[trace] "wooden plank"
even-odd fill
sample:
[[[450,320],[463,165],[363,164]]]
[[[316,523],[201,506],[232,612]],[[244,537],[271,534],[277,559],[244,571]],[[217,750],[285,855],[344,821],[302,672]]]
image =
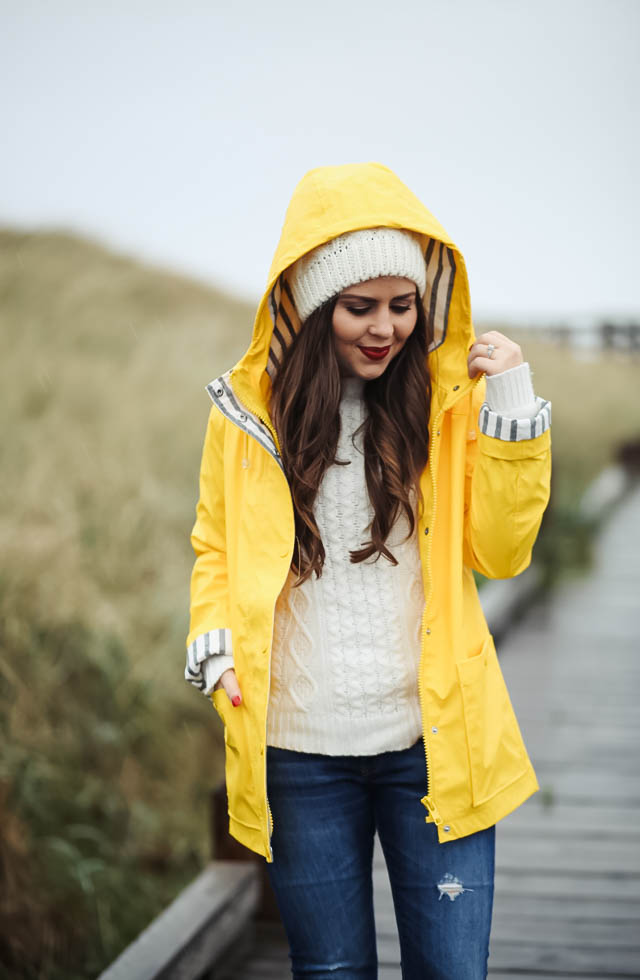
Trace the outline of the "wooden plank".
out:
[[[528,908],[517,914],[511,911],[506,903],[498,903],[494,909],[491,934],[494,941],[513,941],[518,935],[530,942],[536,942],[543,946],[568,946],[579,945],[586,949],[595,948],[602,950],[609,948],[615,958],[618,948],[624,947],[637,950],[637,961],[640,965],[640,932],[638,928],[638,918],[631,919],[591,918],[585,921],[566,914],[559,901],[554,904],[556,915],[537,915]],[[637,902],[634,907],[637,914]]]
[[[526,737],[526,746],[539,779],[539,770],[560,770],[575,766],[617,772],[638,779],[638,760],[629,744],[630,732],[621,732],[614,738],[602,738],[598,742],[589,740],[581,743],[578,729],[574,735],[569,735],[565,730],[558,737],[553,749],[553,756],[549,758],[548,736],[541,732]]]
[[[539,764],[532,759],[540,787],[547,786],[553,789],[554,795],[559,801],[570,802],[584,802],[597,807],[599,801],[607,805],[615,803],[628,807],[635,806],[640,807],[640,787],[638,778],[631,774],[612,772],[608,770],[601,770],[595,773],[593,769],[573,767],[562,770],[549,765]]]
[[[596,845],[578,838],[563,838],[558,841],[551,835],[530,838],[526,844],[509,836],[504,837],[496,831],[496,863],[503,871],[511,868],[530,869],[540,872],[548,871],[558,874],[578,875],[587,880],[595,874],[612,874],[628,877],[636,876],[640,878],[640,848],[630,847],[628,841],[611,838],[604,835]]]
[[[564,973],[548,972],[546,969],[543,974],[537,970],[533,972],[518,969],[516,975],[511,968],[503,969],[497,967],[493,968],[489,962],[488,978],[508,978],[508,980],[620,980],[620,974],[613,975],[609,973],[605,974],[600,973],[596,974],[592,973],[588,974],[571,972],[571,974]]]
[[[496,941],[491,938],[489,962],[492,969],[500,969],[504,971],[513,971],[519,978],[522,971],[538,971],[538,976],[546,978],[548,973],[553,971],[573,977],[575,973],[582,973],[598,980],[609,972],[618,978],[631,977],[638,979],[639,956],[637,948],[628,949],[620,947],[614,950],[609,947],[603,948],[594,947],[589,949],[579,946],[556,947],[545,944],[531,944],[525,941],[510,942]]]
[[[508,980],[620,980],[620,974],[612,974],[592,973],[588,974],[571,972],[572,974],[551,972],[546,970],[542,973],[537,970],[533,971],[517,969],[517,974],[510,968],[503,969],[499,967],[492,967],[490,959],[489,963],[488,978],[508,978]]]
[[[541,801],[541,794],[537,793],[496,825],[496,838],[511,836],[550,834],[559,839],[565,836],[578,836],[583,839],[591,839],[600,840],[604,831],[608,835],[635,842],[640,836],[640,822],[636,807],[610,806],[605,804],[595,807],[559,802],[545,806]]]
[[[573,878],[565,875],[546,874],[517,868],[507,871],[500,866],[496,868],[495,883],[495,894],[507,896],[518,894],[527,894],[531,896],[548,896],[554,894],[565,899],[568,906],[579,897],[577,893],[613,900],[629,900],[638,901],[640,897],[640,879],[636,876],[625,877],[614,874],[595,874],[586,879]]]

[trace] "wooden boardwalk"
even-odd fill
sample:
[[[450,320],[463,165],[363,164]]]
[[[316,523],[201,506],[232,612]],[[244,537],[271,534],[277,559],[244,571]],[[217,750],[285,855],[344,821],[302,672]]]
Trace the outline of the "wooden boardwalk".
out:
[[[640,490],[635,490],[610,517],[595,546],[595,565],[586,576],[561,585],[549,603],[534,607],[499,647],[500,662],[541,789],[496,826],[496,883],[488,976],[539,980],[640,977]],[[290,977],[287,947],[281,927],[257,925],[252,952],[229,973],[215,973],[216,980],[259,980]],[[381,849],[376,838],[374,874],[380,980],[400,980],[399,951],[390,889]]]

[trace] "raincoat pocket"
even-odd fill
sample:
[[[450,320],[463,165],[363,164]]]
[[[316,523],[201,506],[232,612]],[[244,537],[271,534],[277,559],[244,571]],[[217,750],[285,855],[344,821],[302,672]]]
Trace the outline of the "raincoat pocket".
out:
[[[234,709],[224,688],[220,688],[213,691],[211,695],[212,702],[223,723],[224,729],[224,741],[227,751],[230,747],[237,755],[238,749],[236,739],[233,734],[229,732],[229,719],[227,715],[227,710],[238,710]]]
[[[258,786],[261,786],[263,772],[251,751],[245,728],[246,716],[241,713],[246,711],[246,707],[233,707],[224,687],[211,692],[211,700],[223,723],[223,735],[225,751],[225,780],[227,792],[229,817],[236,823],[261,832]]]
[[[229,727],[226,713],[227,706],[232,707],[228,696],[224,688],[220,688],[211,692],[211,698],[213,705],[221,719],[223,723],[223,735],[225,747],[225,753],[228,764],[229,759],[228,754],[230,748],[237,753],[237,748],[235,740],[229,733]],[[227,767],[227,777],[228,775],[228,765]]]
[[[224,721],[224,717],[221,708],[220,703],[223,697],[228,700],[228,696],[223,686],[211,692],[211,699],[214,706],[216,710],[221,716]]]
[[[521,734],[498,659],[492,635],[488,634],[478,654],[456,663],[463,702],[464,721],[468,748],[473,806],[481,805],[521,777],[531,764]]]

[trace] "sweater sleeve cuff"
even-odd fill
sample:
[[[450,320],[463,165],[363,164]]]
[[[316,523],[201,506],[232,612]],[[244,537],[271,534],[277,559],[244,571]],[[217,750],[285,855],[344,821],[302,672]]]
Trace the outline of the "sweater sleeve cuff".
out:
[[[187,647],[186,664],[184,674],[185,679],[205,693],[207,686],[202,668],[204,662],[212,657],[227,656],[232,660],[232,644],[231,629],[221,628],[208,631],[196,637]]]
[[[232,655],[216,655],[205,660],[202,664],[202,671],[204,678],[204,686],[202,690],[205,695],[210,695],[223,672],[234,666],[234,659]]]
[[[532,418],[538,413],[538,406],[532,383],[530,367],[528,361],[494,375],[486,375],[486,403],[491,412],[513,419]]]

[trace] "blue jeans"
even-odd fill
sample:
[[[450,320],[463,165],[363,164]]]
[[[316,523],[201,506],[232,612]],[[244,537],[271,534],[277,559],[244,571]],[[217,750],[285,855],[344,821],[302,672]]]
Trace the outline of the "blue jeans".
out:
[[[403,980],[486,980],[494,887],[495,826],[443,844],[438,843],[435,823],[425,823],[426,810],[420,800],[427,792],[427,775],[422,737],[410,748],[366,756],[332,756],[267,746],[267,790],[274,823],[272,839],[273,861],[265,863],[288,938],[293,979],[311,977],[316,980],[377,980],[377,956],[372,879],[374,832],[378,834],[388,870],[400,943]]]

